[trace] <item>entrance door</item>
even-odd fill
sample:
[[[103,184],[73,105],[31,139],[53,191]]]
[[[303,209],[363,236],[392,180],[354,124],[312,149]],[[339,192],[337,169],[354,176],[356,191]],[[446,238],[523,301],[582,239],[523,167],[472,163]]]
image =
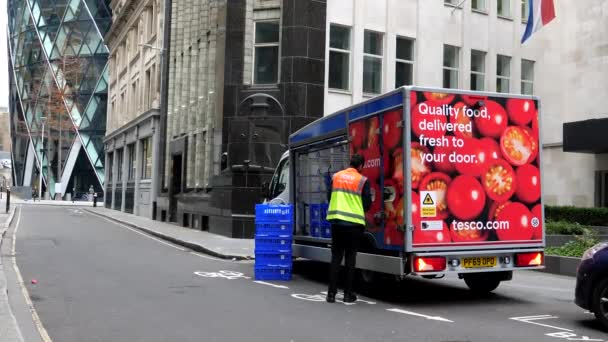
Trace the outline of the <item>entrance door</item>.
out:
[[[171,182],[170,196],[169,219],[170,222],[177,222],[177,198],[175,195],[182,192],[182,154],[172,156]]]

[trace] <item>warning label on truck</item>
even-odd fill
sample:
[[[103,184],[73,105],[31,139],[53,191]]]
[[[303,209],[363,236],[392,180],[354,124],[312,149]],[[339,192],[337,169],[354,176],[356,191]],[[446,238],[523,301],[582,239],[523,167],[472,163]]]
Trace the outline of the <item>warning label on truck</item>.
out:
[[[421,191],[420,194],[421,204],[420,202],[421,213],[421,217],[437,217],[437,196],[436,191]]]

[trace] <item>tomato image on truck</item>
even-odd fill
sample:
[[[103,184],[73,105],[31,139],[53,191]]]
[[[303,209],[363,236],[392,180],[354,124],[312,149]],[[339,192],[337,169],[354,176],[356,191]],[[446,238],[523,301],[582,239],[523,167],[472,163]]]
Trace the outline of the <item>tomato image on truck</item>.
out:
[[[311,209],[327,204],[331,175],[347,167],[351,154],[358,153],[366,159],[362,173],[369,179],[373,195],[372,209],[366,213],[366,233],[356,264],[366,277],[378,272],[404,276],[408,274],[435,277],[448,273],[458,274],[472,290],[486,292],[494,290],[501,281],[510,280],[514,270],[544,268],[544,242],[539,119],[539,98],[530,96],[416,87],[404,87],[321,118],[290,135],[288,150],[279,164],[267,193],[270,203],[290,203],[294,205],[294,222],[293,255],[329,263],[331,236],[312,236],[316,224],[325,224],[310,221]],[[289,175],[284,186],[271,187],[285,174]]]

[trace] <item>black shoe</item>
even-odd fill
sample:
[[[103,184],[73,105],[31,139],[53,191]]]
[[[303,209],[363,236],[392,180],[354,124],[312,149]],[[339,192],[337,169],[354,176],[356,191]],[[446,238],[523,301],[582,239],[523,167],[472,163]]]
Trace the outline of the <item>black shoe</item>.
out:
[[[346,303],[352,303],[356,301],[357,301],[357,296],[353,293],[347,293],[349,294],[344,294],[343,302]]]
[[[326,301],[329,303],[333,303],[335,302],[335,298],[336,294],[334,293],[328,293],[326,297]]]

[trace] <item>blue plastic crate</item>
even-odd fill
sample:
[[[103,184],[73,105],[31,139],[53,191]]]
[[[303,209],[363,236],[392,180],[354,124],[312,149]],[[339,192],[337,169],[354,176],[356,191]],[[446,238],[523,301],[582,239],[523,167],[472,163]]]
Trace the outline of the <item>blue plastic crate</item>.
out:
[[[254,276],[255,280],[292,280],[292,271],[291,267],[283,265],[269,265],[267,266],[256,266]]]
[[[321,226],[318,224],[311,224],[310,231],[310,235],[313,237],[321,237],[322,232],[321,231]]]
[[[292,250],[268,251],[263,250],[259,251],[255,250],[255,266],[261,266],[274,265],[278,264],[291,266],[292,262]]]
[[[310,207],[310,222],[324,222],[327,216],[328,204],[324,203],[320,203],[322,204],[311,204]]]
[[[321,237],[326,238],[331,238],[332,236],[331,232],[332,232],[330,224],[323,224],[321,227]]]
[[[280,250],[291,249],[292,237],[288,235],[272,235],[256,234],[255,239],[255,249],[261,251],[278,251]]]
[[[292,235],[292,223],[270,222],[259,222],[255,224],[256,228],[256,234],[267,235],[273,235],[271,234],[280,235]]]
[[[255,208],[255,218],[256,222],[275,222],[288,223],[292,222],[293,214],[293,205],[277,205],[261,204],[257,204]]]

